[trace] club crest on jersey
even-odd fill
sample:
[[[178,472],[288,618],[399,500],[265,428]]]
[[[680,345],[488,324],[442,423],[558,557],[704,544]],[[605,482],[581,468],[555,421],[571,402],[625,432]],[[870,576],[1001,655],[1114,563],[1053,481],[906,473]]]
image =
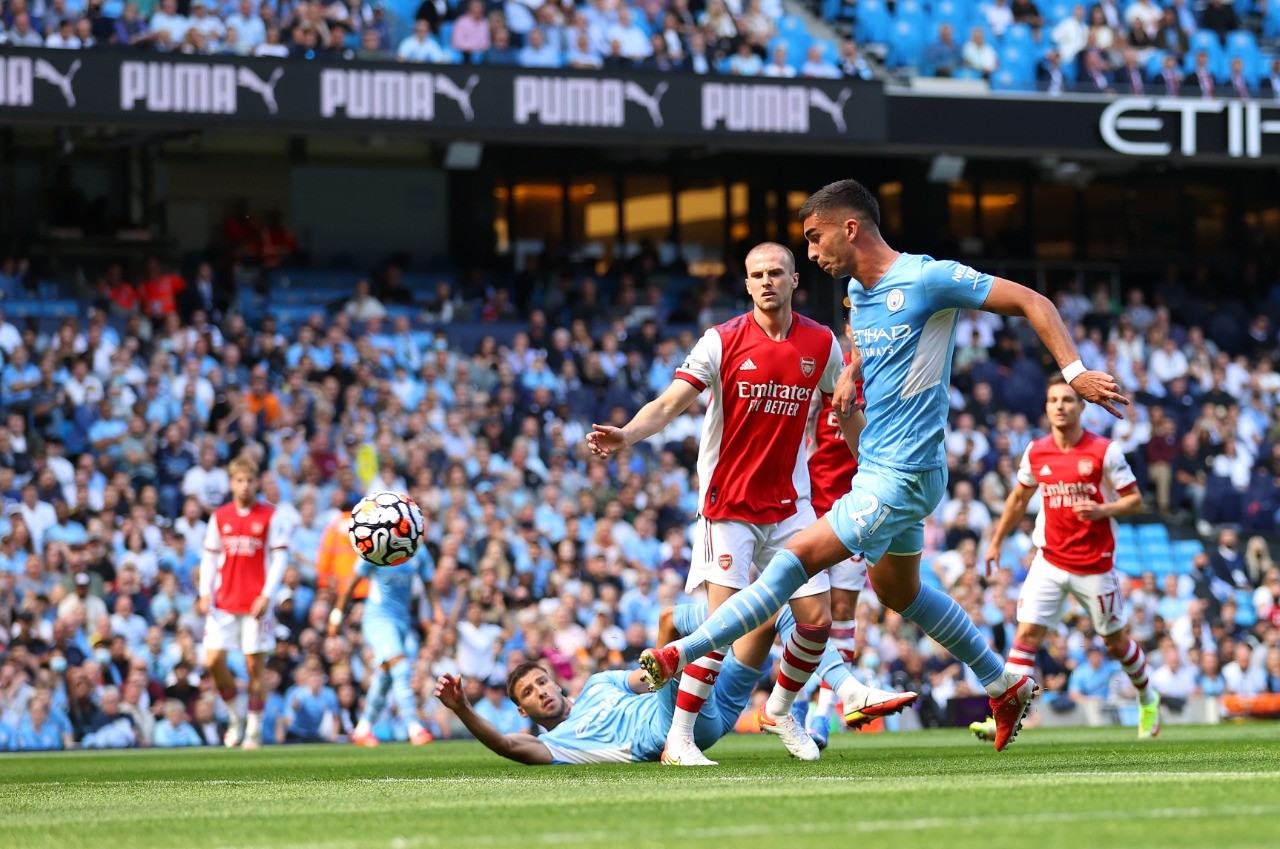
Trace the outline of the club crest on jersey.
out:
[[[222,530],[222,534],[230,534],[232,531],[232,526],[229,524],[224,524]]]
[[[888,294],[886,300],[886,307],[891,312],[896,312],[902,309],[905,304],[905,296],[902,290],[898,289],[893,289]]]
[[[723,554],[718,557],[718,565],[723,571],[727,571],[731,569],[733,564],[733,560],[731,554]]]
[[[1078,461],[1077,469],[1079,474],[1086,477],[1091,475],[1094,468],[1092,459],[1083,459]]]
[[[800,360],[801,371],[805,377],[810,377],[814,373],[816,366],[816,360],[811,357],[802,357]]]
[[[255,535],[261,534],[263,530],[263,524],[256,522],[251,525],[251,533]]]

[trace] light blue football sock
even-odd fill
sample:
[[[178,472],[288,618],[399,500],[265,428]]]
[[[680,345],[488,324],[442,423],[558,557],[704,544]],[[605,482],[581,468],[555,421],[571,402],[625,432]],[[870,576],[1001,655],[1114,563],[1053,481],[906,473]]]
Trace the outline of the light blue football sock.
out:
[[[917,624],[932,638],[955,657],[969,666],[984,686],[1000,678],[1004,671],[1004,662],[987,644],[978,629],[961,606],[947,595],[927,585],[922,585],[919,593],[911,605],[901,612],[904,618]]]
[[[392,685],[392,675],[384,669],[379,666],[376,676],[367,696],[365,707],[361,717],[371,725],[375,723],[385,707],[387,695]]]
[[[393,665],[390,671],[392,682],[392,693],[398,716],[401,722],[408,723],[421,722],[418,718],[418,706],[416,696],[411,685],[412,665],[407,659],[402,659]]]

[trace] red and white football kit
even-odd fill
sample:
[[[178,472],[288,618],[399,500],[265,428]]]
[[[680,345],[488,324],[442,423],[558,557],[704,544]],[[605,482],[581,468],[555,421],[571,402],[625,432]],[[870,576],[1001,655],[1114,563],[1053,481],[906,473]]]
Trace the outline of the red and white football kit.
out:
[[[274,619],[270,608],[260,620],[249,614],[258,596],[273,597],[281,582],[287,563],[287,544],[284,527],[274,507],[259,501],[244,512],[229,502],[213,512],[208,524],[199,577],[201,596],[211,596],[213,601],[206,620],[204,647],[213,650],[241,649],[245,654],[265,653],[275,648]]]
[[[1083,521],[1071,509],[1080,500],[1105,503],[1137,486],[1135,477],[1117,443],[1086,431],[1071,449],[1061,450],[1050,435],[1033,441],[1025,451],[1017,474],[1020,485],[1040,488],[1042,503],[1032,539],[1038,549],[1019,597],[1017,621],[1048,626],[1059,623],[1067,595],[1074,596],[1089,613],[1097,634],[1106,635],[1120,631],[1127,623],[1120,575],[1114,568],[1116,520]]]
[[[808,440],[808,469],[811,481],[813,507],[817,518],[825,515],[836,501],[851,490],[853,477],[857,470],[857,459],[851,452],[835,413],[830,395],[823,394],[821,405],[816,404]],[[865,587],[867,577],[865,560],[860,553],[828,569],[831,587],[860,593]],[[862,380],[856,383],[855,404],[863,405]],[[843,360],[848,365],[850,355],[845,353]]]
[[[796,314],[786,337],[776,342],[765,334],[750,312],[706,331],[674,376],[710,393],[699,453],[700,515],[694,538],[694,555],[687,590],[708,582],[741,590],[751,582],[753,566],[763,569],[793,535],[815,521],[806,456],[806,430],[816,393],[833,394],[843,363],[841,348],[830,328]],[[824,572],[801,587],[792,597],[803,597],[827,591],[830,582]]]

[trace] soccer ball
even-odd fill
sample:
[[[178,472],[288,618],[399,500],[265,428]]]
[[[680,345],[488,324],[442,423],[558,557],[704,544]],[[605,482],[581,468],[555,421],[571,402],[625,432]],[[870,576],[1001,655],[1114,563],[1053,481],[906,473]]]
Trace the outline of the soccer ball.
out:
[[[383,491],[370,494],[359,501],[352,511],[349,538],[354,549],[361,558],[376,566],[395,566],[412,557],[421,545],[424,529],[422,514],[416,503],[407,496],[399,493]]]

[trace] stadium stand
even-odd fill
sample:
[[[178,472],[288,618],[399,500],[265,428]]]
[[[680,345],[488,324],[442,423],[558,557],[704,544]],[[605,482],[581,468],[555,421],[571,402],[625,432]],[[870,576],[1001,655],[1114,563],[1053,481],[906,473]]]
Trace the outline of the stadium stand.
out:
[[[1218,96],[1255,97],[1277,89],[1260,87],[1280,53],[1280,4],[1244,2],[1229,6],[1133,0],[1111,19],[1089,3],[1080,7],[1088,13],[1073,23],[1075,4],[1064,2],[979,3],[975,0],[862,0],[853,4],[834,0],[743,2],[667,0],[629,5],[613,0],[578,5],[534,0],[502,3],[395,0],[391,2],[255,2],[251,0],[172,0],[62,5],[5,0],[0,44],[94,50],[116,48],[194,55],[254,56],[339,62],[353,59],[460,64],[490,64],[668,72],[761,74],[778,45],[786,45],[786,63],[797,76],[824,73],[804,66],[810,45],[818,44],[828,58],[839,55],[838,38],[852,38],[879,62],[878,74],[893,82],[908,82],[913,75],[989,79],[994,90],[1026,91],[1044,87],[1060,93],[1046,65],[1051,50],[1061,57],[1066,86],[1093,93],[1133,92],[1126,64],[1132,51],[1145,87],[1160,85],[1162,57],[1172,52],[1184,76],[1192,75],[1198,53],[1206,52]],[[979,67],[929,60],[944,23],[963,47],[976,26],[995,53]],[[730,62],[744,42],[761,62]],[[839,66],[844,77],[863,76],[855,66]],[[706,53],[693,55],[695,33]]]

